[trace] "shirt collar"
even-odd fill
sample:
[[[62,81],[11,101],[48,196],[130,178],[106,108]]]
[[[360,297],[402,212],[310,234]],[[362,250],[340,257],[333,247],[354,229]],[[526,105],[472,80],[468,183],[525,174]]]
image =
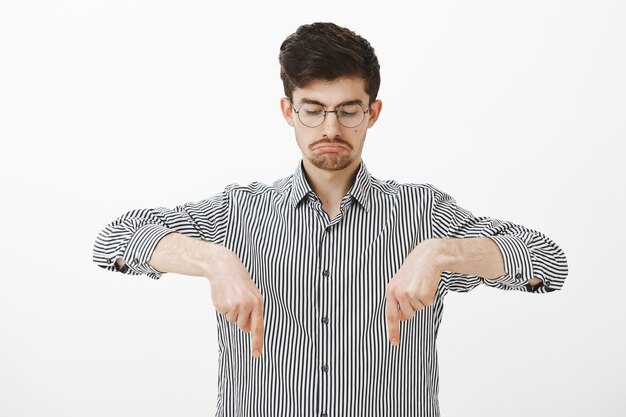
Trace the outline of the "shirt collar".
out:
[[[302,162],[300,162],[297,168],[292,177],[291,196],[290,198],[292,206],[295,207],[309,194],[314,195],[314,193],[305,177],[302,165]]]
[[[371,177],[363,162],[361,162],[353,184],[347,194],[354,199],[368,212],[370,204],[369,199],[371,184]],[[293,207],[295,207],[308,195],[314,196],[315,194],[305,177],[302,162],[300,162],[292,177],[292,183],[290,200]]]
[[[362,161],[356,175],[355,181],[348,193],[350,195],[367,211],[369,211],[370,201],[371,177],[368,171],[363,162]]]

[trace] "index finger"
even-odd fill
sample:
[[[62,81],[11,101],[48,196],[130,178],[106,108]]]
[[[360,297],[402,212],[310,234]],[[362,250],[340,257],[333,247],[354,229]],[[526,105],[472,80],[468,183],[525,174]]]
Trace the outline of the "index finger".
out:
[[[251,315],[251,345],[252,355],[257,358],[261,356],[262,351],[263,347],[264,331],[264,319],[263,306],[262,301],[253,311]]]
[[[400,339],[400,320],[398,308],[398,303],[394,296],[387,295],[386,304],[386,313],[388,328],[388,334],[391,344],[396,346],[399,345]]]

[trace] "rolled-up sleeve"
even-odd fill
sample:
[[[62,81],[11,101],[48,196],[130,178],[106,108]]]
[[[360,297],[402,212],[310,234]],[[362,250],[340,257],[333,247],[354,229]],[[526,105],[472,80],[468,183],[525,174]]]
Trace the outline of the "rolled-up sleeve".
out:
[[[228,219],[228,195],[227,191],[196,203],[188,203],[171,209],[165,208],[143,209],[129,211],[106,226],[97,236],[93,248],[93,261],[99,266],[105,269],[135,275],[146,275],[157,280],[163,274],[149,265],[149,261],[155,248],[160,240],[169,233],[176,232],[187,236],[222,244],[226,232]],[[126,265],[122,268],[118,268],[114,263],[120,258],[124,260]]]
[[[567,262],[564,252],[557,244],[540,232],[506,221],[485,217],[476,217],[470,212],[458,206],[453,198],[433,187],[434,194],[432,215],[433,219],[434,237],[462,238],[471,237],[488,237],[494,241],[499,248],[504,261],[505,274],[497,279],[486,279],[454,273],[447,274],[446,278],[450,283],[450,289],[460,291],[468,291],[480,283],[497,288],[542,293],[558,290],[562,288],[568,272]],[[533,277],[541,280],[540,284],[531,286],[529,282]]]

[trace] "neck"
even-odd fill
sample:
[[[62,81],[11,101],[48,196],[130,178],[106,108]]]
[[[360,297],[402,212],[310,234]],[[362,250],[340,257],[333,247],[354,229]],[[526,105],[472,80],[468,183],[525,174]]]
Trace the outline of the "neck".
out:
[[[334,171],[324,170],[316,167],[304,158],[303,163],[304,172],[308,182],[311,187],[321,201],[323,210],[328,214],[329,218],[334,218],[339,212],[340,203],[342,199],[352,186],[354,182],[356,174],[361,162],[360,160],[356,160],[349,166],[341,170]]]

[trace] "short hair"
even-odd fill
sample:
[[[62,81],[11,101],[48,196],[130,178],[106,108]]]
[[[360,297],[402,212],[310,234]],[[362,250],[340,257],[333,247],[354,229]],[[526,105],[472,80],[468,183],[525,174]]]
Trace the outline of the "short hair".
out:
[[[280,48],[279,58],[280,66],[280,75],[283,82],[285,95],[292,101],[294,88],[301,88],[311,81],[316,80],[325,80],[330,81],[343,77],[359,77],[365,79],[365,91],[369,96],[370,104],[376,99],[380,84],[380,66],[374,49],[367,40],[350,30],[332,23],[317,22],[300,26],[296,31],[285,39]]]

